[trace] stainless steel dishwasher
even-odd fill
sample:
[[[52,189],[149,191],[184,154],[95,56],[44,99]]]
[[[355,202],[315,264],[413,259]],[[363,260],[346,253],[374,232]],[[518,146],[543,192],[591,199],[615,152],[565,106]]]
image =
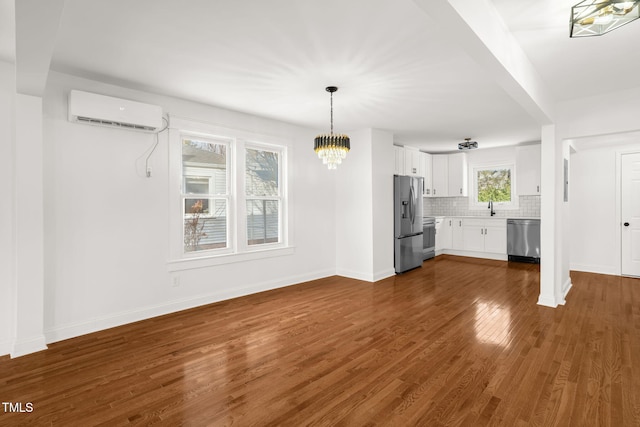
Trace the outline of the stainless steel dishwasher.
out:
[[[509,261],[536,263],[540,263],[540,219],[507,219],[507,252]]]

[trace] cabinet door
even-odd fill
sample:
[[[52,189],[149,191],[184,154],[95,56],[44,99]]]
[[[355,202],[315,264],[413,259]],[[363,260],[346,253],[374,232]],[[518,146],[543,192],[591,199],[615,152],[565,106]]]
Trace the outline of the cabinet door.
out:
[[[467,188],[467,164],[466,153],[457,153],[448,155],[448,196],[462,196],[466,197],[468,193]]]
[[[448,155],[432,155],[432,196],[437,197],[444,197],[448,196]]]
[[[436,245],[441,247],[439,249],[448,249],[452,248],[452,238],[453,218],[444,218],[442,226],[438,230],[436,234]]]
[[[405,174],[411,176],[422,176],[421,160],[420,155],[420,150],[408,147],[404,147],[405,159]]]
[[[540,145],[530,145],[516,148],[516,189],[518,195],[541,195],[541,190],[540,184],[541,180],[541,158]]]
[[[422,171],[424,179],[423,196],[432,197],[432,155],[427,153],[420,153],[422,167]]]
[[[484,220],[480,219],[463,219],[464,241],[464,250],[483,252],[485,249],[485,229]]]
[[[460,218],[452,218],[452,244],[451,249],[464,250],[464,242],[465,238],[463,224],[463,220]]]
[[[404,148],[399,146],[394,146],[395,159],[394,174],[399,175],[404,175],[405,173],[405,169],[404,165],[405,161],[405,157]]]
[[[487,220],[485,224],[484,243],[484,251],[492,253],[507,254],[507,237],[506,220],[498,219],[493,220]]]

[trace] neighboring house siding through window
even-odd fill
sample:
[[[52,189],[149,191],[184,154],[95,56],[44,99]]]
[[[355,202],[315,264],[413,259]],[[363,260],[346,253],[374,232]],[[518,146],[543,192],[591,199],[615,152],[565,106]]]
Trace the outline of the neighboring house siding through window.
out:
[[[216,136],[182,130],[178,133],[180,142],[181,178],[180,198],[182,225],[179,230],[182,240],[181,249],[174,255],[189,258],[197,254],[210,255],[241,253],[261,248],[285,248],[287,232],[285,227],[287,214],[285,177],[286,146],[245,140],[232,135]]]
[[[229,189],[227,176],[228,166],[228,153],[229,142],[223,141],[208,140],[203,138],[183,138],[182,145],[183,188],[184,238],[184,251],[189,252],[222,248],[228,248],[227,216],[229,200]]]

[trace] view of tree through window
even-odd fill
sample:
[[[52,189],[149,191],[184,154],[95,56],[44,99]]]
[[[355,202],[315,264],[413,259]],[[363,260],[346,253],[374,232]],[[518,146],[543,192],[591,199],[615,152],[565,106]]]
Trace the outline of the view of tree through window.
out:
[[[485,169],[477,170],[477,202],[487,202],[491,201],[496,202],[511,202],[511,168],[494,168],[492,169]]]
[[[186,138],[182,142],[183,196],[184,236],[184,252],[190,252],[227,247],[227,192],[227,144]]]

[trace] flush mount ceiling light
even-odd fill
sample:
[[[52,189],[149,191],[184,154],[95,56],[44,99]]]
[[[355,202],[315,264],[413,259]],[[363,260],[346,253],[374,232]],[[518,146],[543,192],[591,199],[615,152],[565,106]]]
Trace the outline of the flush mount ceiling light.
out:
[[[619,0],[585,0],[572,7],[571,14],[570,37],[575,38],[601,35],[611,31],[636,19],[640,16],[640,0],[627,1]]]
[[[334,86],[328,86],[325,90],[331,93],[331,129],[330,134],[324,134],[318,135],[315,139],[314,149],[318,156],[328,167],[328,169],[336,169],[350,150],[350,140],[348,136],[343,134],[334,135],[333,130],[333,93],[339,89]]]
[[[461,150],[469,150],[478,148],[478,143],[475,141],[471,141],[471,138],[465,138],[465,142],[459,143],[458,145],[458,149]]]

